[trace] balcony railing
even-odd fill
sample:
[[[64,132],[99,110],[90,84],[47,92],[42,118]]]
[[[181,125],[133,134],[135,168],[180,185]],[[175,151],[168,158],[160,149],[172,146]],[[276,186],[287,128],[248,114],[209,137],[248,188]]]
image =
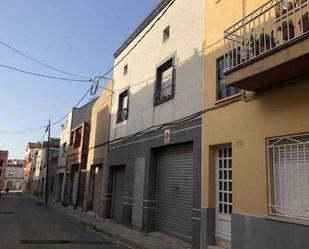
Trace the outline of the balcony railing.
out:
[[[224,40],[227,59],[226,72],[230,71],[239,66],[250,62],[259,57],[277,49],[301,37],[309,34],[309,7],[309,0],[271,0],[228,29],[224,33]]]

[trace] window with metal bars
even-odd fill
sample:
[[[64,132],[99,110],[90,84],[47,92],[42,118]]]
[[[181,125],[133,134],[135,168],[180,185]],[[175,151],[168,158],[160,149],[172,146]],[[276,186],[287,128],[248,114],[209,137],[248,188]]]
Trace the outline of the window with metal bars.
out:
[[[267,142],[269,184],[269,213],[272,215],[276,215],[309,220],[309,134],[301,135],[288,136],[270,139]]]
[[[115,122],[119,123],[123,121],[128,119],[129,103],[129,95],[128,89],[127,89],[119,95],[119,100],[117,116],[117,121]]]
[[[173,98],[174,97],[175,79],[174,58],[172,57],[157,69],[156,83],[155,88],[154,102],[154,106],[156,106],[164,102]]]

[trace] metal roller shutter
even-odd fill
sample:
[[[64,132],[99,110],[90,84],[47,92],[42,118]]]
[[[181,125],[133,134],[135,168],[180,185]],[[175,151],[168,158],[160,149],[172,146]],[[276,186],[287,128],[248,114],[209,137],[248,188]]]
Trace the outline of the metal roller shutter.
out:
[[[192,236],[192,219],[193,197],[193,144],[189,145],[186,145],[170,147],[162,149],[159,153],[159,159],[157,183],[157,229],[165,233],[184,239],[191,240]]]

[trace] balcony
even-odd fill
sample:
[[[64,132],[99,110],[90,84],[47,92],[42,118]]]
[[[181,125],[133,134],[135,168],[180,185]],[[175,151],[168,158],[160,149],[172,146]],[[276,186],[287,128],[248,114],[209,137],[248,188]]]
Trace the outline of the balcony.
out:
[[[270,88],[278,84],[291,81],[291,80],[303,77],[309,73],[309,7],[309,0],[285,0],[277,1],[273,0],[268,2],[228,29],[224,32],[225,60],[225,72],[227,85],[242,89],[256,92],[265,89]]]

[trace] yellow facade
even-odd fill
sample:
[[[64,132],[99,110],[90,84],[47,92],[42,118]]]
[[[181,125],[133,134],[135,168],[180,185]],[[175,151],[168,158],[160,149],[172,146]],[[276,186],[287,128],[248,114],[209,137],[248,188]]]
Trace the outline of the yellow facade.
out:
[[[238,0],[232,1],[224,0],[206,1],[204,57],[205,61],[204,70],[204,107],[207,111],[203,117],[203,137],[202,202],[202,208],[215,208],[215,149],[217,145],[231,144],[233,151],[233,213],[237,213],[257,217],[268,217],[267,159],[266,154],[266,139],[272,137],[309,132],[309,80],[305,79],[296,83],[259,94],[243,91],[239,94],[224,100],[217,101],[217,74],[216,63],[217,59],[224,55],[224,45],[223,34],[225,30],[240,20],[246,15],[257,9],[268,1],[258,0]]]
[[[113,82],[111,81],[106,84],[104,89],[100,96],[93,105],[91,113],[90,128],[89,141],[87,165],[87,171],[84,204],[85,210],[90,210],[100,216],[103,216],[104,196],[104,191],[107,177],[106,166],[108,150],[110,115],[110,111],[112,102],[113,90]]]
[[[89,147],[88,160],[87,167],[88,171],[92,165],[105,163],[107,156],[107,148],[108,144],[106,143],[109,139],[109,131],[110,113],[112,93],[112,82],[109,82],[105,87],[106,89],[102,92],[101,96],[97,99],[92,108],[90,128]],[[105,90],[109,88],[111,90]],[[101,145],[105,143],[105,145]]]

